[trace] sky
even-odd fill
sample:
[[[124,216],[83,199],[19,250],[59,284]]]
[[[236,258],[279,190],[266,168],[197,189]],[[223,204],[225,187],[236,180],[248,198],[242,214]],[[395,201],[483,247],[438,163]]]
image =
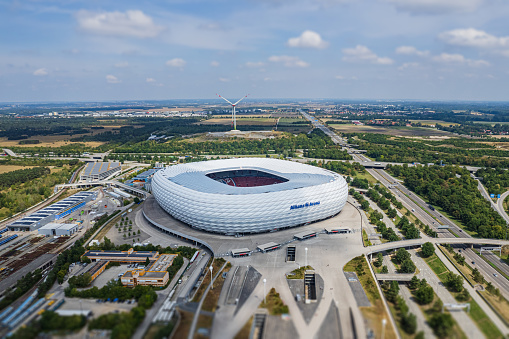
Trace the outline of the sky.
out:
[[[218,93],[233,100],[248,94],[254,98],[299,98],[445,100],[509,101],[509,2],[505,0],[172,0],[132,1],[88,0],[0,0],[0,102],[201,99],[212,99]]]

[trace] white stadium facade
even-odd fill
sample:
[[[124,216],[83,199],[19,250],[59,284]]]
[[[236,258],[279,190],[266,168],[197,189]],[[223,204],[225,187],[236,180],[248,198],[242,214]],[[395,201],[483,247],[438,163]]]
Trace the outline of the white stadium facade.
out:
[[[170,215],[194,228],[210,232],[230,235],[266,232],[298,226],[325,219],[338,214],[343,208],[347,200],[348,186],[342,175],[317,167],[289,161],[266,158],[237,158],[190,163],[171,166],[157,172],[152,179],[152,191],[157,202]]]

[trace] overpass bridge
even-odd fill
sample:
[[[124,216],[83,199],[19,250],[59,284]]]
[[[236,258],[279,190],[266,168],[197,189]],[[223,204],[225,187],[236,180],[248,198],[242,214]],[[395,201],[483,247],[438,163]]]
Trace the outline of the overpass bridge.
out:
[[[455,245],[453,244],[485,245],[500,246],[509,245],[509,241],[507,240],[496,239],[474,238],[432,238],[426,239],[419,239],[403,240],[399,241],[389,242],[377,245],[370,246],[365,248],[367,255],[371,255],[375,253],[397,249],[402,248],[408,248],[421,247],[424,243],[429,242],[435,244],[448,244]]]
[[[61,184],[56,186],[56,189],[59,190],[65,188],[85,188],[93,186],[113,186],[124,190],[132,194],[145,198],[149,197],[149,192],[142,189],[136,188],[125,184],[115,180],[104,180],[102,181],[96,181],[86,182],[67,184]]]
[[[414,273],[388,273],[386,274],[375,274],[376,279],[379,281],[390,281],[407,282],[411,281],[414,275]]]

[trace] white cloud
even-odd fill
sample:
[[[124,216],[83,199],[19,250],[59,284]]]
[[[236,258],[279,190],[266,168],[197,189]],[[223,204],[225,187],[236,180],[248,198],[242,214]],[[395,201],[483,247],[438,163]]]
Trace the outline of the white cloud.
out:
[[[409,63],[405,63],[399,67],[398,66],[398,70],[406,70],[404,69],[419,67],[420,65],[420,63],[414,62],[407,62]]]
[[[483,0],[383,0],[392,4],[393,4],[398,10],[418,15],[427,14],[444,14],[460,12],[470,12],[474,11],[482,4]]]
[[[315,32],[310,30],[306,30],[298,37],[288,39],[287,46],[291,47],[310,48],[321,49],[328,47],[329,43],[323,40],[319,34]]]
[[[476,67],[483,66],[488,66],[491,64],[490,63],[484,60],[474,60],[466,58],[463,55],[459,54],[455,54],[443,53],[441,54],[433,57],[432,59],[437,62],[441,63],[456,64],[466,64],[470,66]]]
[[[262,67],[266,64],[262,62],[246,62],[245,66],[249,68],[257,68]]]
[[[272,56],[267,59],[271,62],[277,63],[281,63],[286,67],[298,67],[302,68],[310,66],[308,65],[310,64],[306,62],[297,57],[284,55],[279,55],[281,56]]]
[[[362,45],[358,45],[353,48],[346,48],[342,50],[344,55],[342,59],[343,61],[352,62],[369,62],[374,64],[378,64],[385,65],[393,64],[393,60],[387,57],[379,57],[367,47]]]
[[[357,78],[358,77],[354,76],[349,77],[340,75],[336,75],[335,78],[339,80],[357,80]]]
[[[401,46],[395,49],[397,54],[410,55],[415,55],[423,57],[429,55],[429,51],[421,51],[416,48],[412,46]]]
[[[148,77],[147,79],[146,77],[146,82],[149,83],[153,83],[157,81],[153,78]]]
[[[125,12],[94,12],[85,10],[81,10],[76,15],[79,27],[84,31],[100,35],[143,38],[155,37],[161,32],[163,28],[155,24],[151,17],[138,10],[129,10]]]
[[[497,37],[493,35],[489,34],[484,31],[473,28],[468,28],[466,29],[457,29],[449,31],[444,32],[439,34],[439,38],[448,44],[452,45],[472,47],[481,48],[489,48],[504,47],[509,46],[509,37]]]
[[[114,63],[114,67],[120,68],[124,68],[129,66],[129,63],[126,61],[121,61],[123,62],[119,62],[115,64]]]
[[[116,76],[112,75],[107,75],[106,77],[106,81],[109,83],[116,84],[114,83],[119,83],[121,82]]]
[[[48,70],[47,72],[46,68],[42,68],[35,70],[33,73],[34,76],[44,76],[48,75]]]
[[[176,67],[180,68],[184,67],[187,63],[186,61],[180,58],[173,58],[175,59],[168,60],[166,63],[166,65],[172,67]]]
[[[230,82],[230,79],[226,78],[219,77],[221,78],[217,79],[221,82]]]
[[[217,61],[213,61],[209,64],[213,67],[219,67],[220,65],[221,64]]]

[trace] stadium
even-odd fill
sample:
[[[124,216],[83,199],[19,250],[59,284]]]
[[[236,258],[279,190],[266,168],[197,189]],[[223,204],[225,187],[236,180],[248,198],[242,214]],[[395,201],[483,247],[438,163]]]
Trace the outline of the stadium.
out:
[[[152,180],[152,192],[158,204],[173,217],[196,229],[226,235],[249,234],[274,231],[307,224],[331,217],[341,212],[347,200],[348,190],[347,183],[341,175],[321,168],[294,162],[267,158],[237,158],[190,163],[171,166],[156,173]]]

